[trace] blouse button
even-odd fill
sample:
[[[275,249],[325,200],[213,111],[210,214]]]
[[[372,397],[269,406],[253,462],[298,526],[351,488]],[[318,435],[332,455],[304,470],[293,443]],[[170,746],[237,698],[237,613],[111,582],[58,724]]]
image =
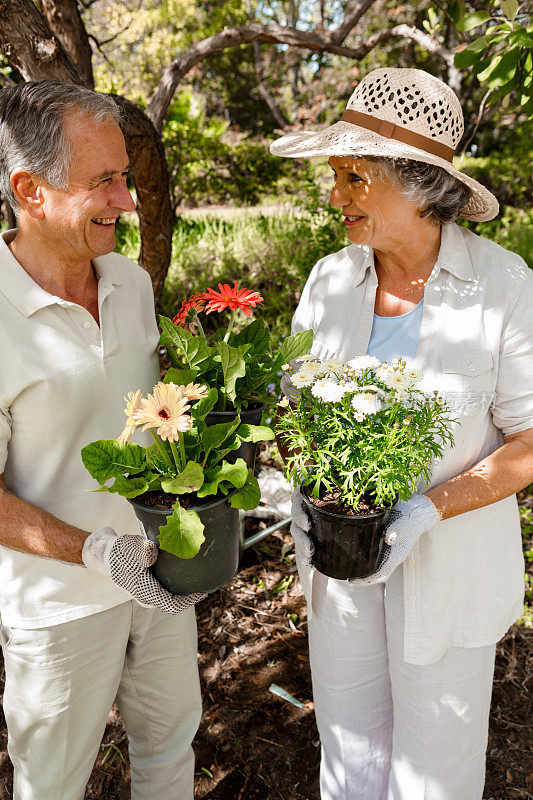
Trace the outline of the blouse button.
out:
[[[83,323],[83,327],[88,330],[89,329],[91,328],[91,324],[88,320]]]
[[[475,367],[474,363],[469,363],[468,366],[468,370],[471,372],[475,371]]]

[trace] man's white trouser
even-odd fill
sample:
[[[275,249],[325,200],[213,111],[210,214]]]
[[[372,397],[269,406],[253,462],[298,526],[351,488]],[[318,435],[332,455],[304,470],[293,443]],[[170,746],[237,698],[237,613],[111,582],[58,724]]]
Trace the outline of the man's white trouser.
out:
[[[403,591],[402,568],[397,569],[386,585],[354,586],[344,581],[332,580],[302,565],[298,558],[299,572],[310,612],[309,641],[315,710],[322,747],[320,784],[322,800],[482,800],[489,715],[496,646],[449,649],[437,663],[422,666],[405,663],[403,656]]]
[[[174,616],[142,607],[132,600],[103,612],[45,629],[31,630],[0,628],[6,675],[4,710],[8,728],[8,751],[14,766],[14,800],[81,800],[99,748],[111,705],[116,697],[128,737],[132,776],[132,800],[193,800],[194,757],[191,744],[201,718],[201,702],[197,664],[197,640],[194,606]]]

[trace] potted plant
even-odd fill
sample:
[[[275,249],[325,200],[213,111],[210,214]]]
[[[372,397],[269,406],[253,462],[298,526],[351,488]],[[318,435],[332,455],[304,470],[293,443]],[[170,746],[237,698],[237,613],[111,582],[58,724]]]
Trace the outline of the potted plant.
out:
[[[358,356],[346,363],[335,359],[320,360],[306,354],[288,373],[297,401],[291,404],[286,396],[280,403],[284,411],[278,418],[277,429],[290,450],[285,465],[285,476],[301,487],[302,496],[311,522],[310,534],[315,546],[313,562],[319,571],[330,577],[343,579],[368,576],[377,569],[383,544],[382,533],[388,522],[395,502],[412,496],[419,478],[429,481],[431,460],[441,456],[445,443],[453,444],[448,408],[437,393],[427,396],[415,387],[419,375],[402,359],[395,359],[390,365],[370,356]]]
[[[238,414],[230,421],[208,427],[205,417],[218,402],[218,390],[194,383],[183,385],[159,382],[145,399],[140,391],[128,393],[126,410],[126,426],[117,440],[100,440],[89,444],[82,449],[83,464],[101,487],[95,491],[106,491],[119,494],[132,502],[142,532],[160,546],[158,558],[152,569],[154,574],[167,589],[175,593],[210,592],[228,583],[238,571],[240,530],[239,509],[250,510],[257,506],[261,495],[257,480],[241,457],[230,463],[228,457],[244,443],[273,439],[272,429],[242,422]],[[129,441],[139,426],[150,431],[154,440],[151,446],[142,446]]]
[[[193,295],[183,302],[178,313],[172,320],[163,316],[159,318],[162,331],[160,343],[166,347],[171,365],[164,378],[164,382],[185,383],[199,381],[217,389],[218,397],[216,404],[206,417],[206,424],[219,424],[240,416],[243,422],[258,425],[267,399],[266,386],[273,381],[287,363],[308,351],[312,341],[312,331],[306,331],[286,337],[276,350],[273,346],[271,331],[262,319],[254,319],[244,326],[238,318],[239,312],[251,318],[253,308],[264,303],[260,293],[239,287],[236,280],[233,287],[219,282],[217,291],[211,288]],[[212,336],[207,336],[199,315],[229,312],[228,324],[218,328]],[[243,457],[250,468],[254,466],[256,445],[246,442],[234,457]]]

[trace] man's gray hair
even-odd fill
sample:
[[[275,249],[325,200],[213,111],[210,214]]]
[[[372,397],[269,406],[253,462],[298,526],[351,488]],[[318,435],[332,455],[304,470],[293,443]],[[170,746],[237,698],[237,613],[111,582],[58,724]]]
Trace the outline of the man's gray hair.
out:
[[[122,120],[120,109],[110,97],[80,86],[49,80],[18,84],[0,90],[0,192],[9,202],[16,214],[18,204],[11,187],[10,176],[15,168],[20,167],[41,178],[54,188],[67,188],[72,149],[64,130],[64,119],[67,114],[87,116],[98,123],[112,120],[120,124]]]
[[[407,199],[419,204],[422,210],[421,217],[428,217],[436,226],[448,222],[454,222],[468,203],[471,196],[471,189],[444,169],[438,166],[408,159],[399,159],[384,157],[360,156],[366,160],[374,162],[378,168],[378,173],[387,178],[398,186],[402,195]]]

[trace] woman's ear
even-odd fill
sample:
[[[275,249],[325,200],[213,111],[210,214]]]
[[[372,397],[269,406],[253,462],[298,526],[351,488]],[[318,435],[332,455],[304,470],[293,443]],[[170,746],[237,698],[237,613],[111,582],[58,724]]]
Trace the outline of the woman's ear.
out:
[[[43,202],[40,180],[23,168],[20,167],[13,170],[10,176],[10,181],[13,192],[17,200],[19,208],[25,211],[34,218],[40,218],[44,217]]]

